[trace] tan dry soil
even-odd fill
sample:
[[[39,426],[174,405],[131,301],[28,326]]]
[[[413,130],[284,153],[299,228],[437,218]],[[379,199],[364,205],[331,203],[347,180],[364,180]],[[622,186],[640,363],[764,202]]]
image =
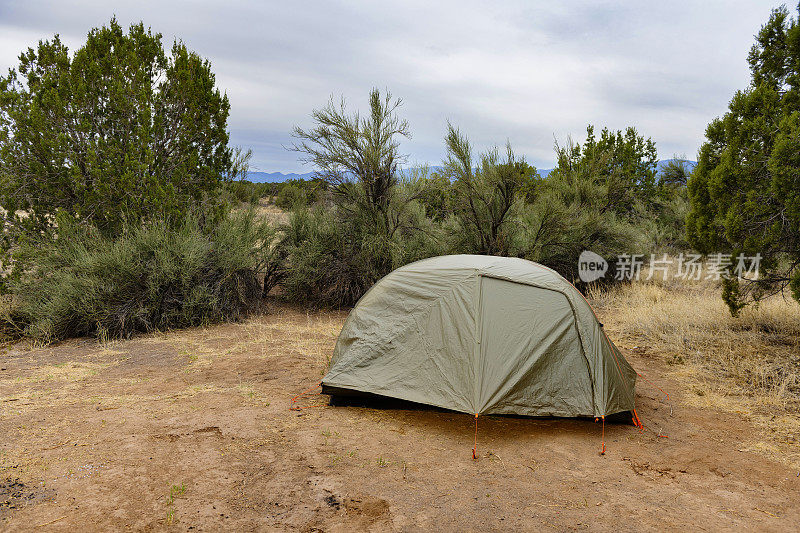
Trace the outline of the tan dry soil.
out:
[[[646,427],[644,433],[627,424],[606,425],[607,454],[599,456],[601,425],[585,420],[484,417],[479,422],[479,460],[472,461],[473,418],[467,415],[424,409],[401,408],[331,407],[317,394],[304,403],[318,405],[298,412],[288,409],[290,397],[319,381],[346,312],[308,312],[300,307],[274,304],[267,314],[240,323],[140,337],[104,346],[89,338],[33,350],[19,343],[0,354],[0,531],[166,530],[171,531],[449,531],[526,530],[545,531],[738,530],[789,531],[800,525],[800,478],[797,471],[747,450],[759,431],[733,414],[693,407],[683,401],[690,388],[667,376],[662,360],[625,352],[632,365],[673,396],[674,413],[645,382],[637,385],[638,411]]]

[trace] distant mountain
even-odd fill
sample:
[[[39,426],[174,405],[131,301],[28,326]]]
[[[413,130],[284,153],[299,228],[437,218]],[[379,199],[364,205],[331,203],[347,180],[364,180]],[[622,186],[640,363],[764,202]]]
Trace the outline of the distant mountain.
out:
[[[284,182],[291,179],[295,179],[308,180],[313,178],[316,172],[301,173],[303,174],[293,173],[269,172],[256,172],[250,171],[247,176],[247,180],[256,183],[271,183]]]
[[[248,172],[248,180],[255,183],[273,183],[284,182],[291,179],[297,179],[306,180],[311,179],[315,176],[316,172],[309,172],[300,174],[296,173],[266,172]],[[660,173],[666,165],[673,161],[677,161],[676,159],[658,160],[658,172]],[[685,160],[690,172],[697,166],[697,161]],[[554,169],[538,169],[540,176],[545,177]],[[441,171],[443,167],[439,166],[430,166],[429,169],[432,172],[436,172]]]

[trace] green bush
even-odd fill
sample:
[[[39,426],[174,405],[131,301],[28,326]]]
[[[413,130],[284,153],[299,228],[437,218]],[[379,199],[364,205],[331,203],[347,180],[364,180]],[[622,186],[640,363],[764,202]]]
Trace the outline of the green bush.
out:
[[[262,183],[255,183],[245,180],[232,181],[226,184],[226,190],[229,196],[229,201],[254,205],[258,205],[259,201],[263,198],[271,196],[271,191],[270,184]]]
[[[318,126],[310,130],[295,128],[296,150],[317,166],[331,188],[328,201],[308,210],[302,183],[283,184],[277,204],[294,210],[280,245],[281,269],[269,279],[278,279],[287,298],[338,306],[353,305],[378,279],[404,264],[427,257],[451,253],[483,254],[521,257],[548,265],[569,279],[577,279],[578,257],[585,250],[591,250],[613,261],[621,255],[646,253],[648,244],[664,249],[685,247],[680,225],[686,211],[686,168],[677,164],[662,183],[657,181],[655,144],[632,128],[614,132],[604,128],[597,140],[590,125],[583,145],[570,142],[566,147],[555,146],[559,166],[544,179],[508,146],[504,155],[495,149],[475,157],[468,139],[450,124],[445,140],[448,155],[440,173],[429,174],[428,168],[400,172],[399,139],[409,136],[408,124],[396,115],[400,102],[375,90],[371,91],[369,120],[359,113],[347,114],[344,103],[332,102],[312,114]]]
[[[277,206],[287,210],[300,207],[306,207],[318,201],[327,184],[323,180],[317,179],[308,180],[290,179],[285,182],[278,184],[277,194],[275,202]]]
[[[453,205],[456,198],[456,192],[450,179],[438,172],[434,172],[429,175],[418,179],[420,191],[418,200],[424,208],[427,217],[439,222],[443,221],[452,210]]]
[[[448,132],[445,139],[448,156],[444,163],[444,175],[454,178],[453,189],[452,211],[459,224],[460,230],[453,234],[455,250],[469,253],[504,256],[511,255],[512,234],[518,229],[518,214],[528,197],[535,194],[535,184],[538,180],[537,170],[515,155],[510,144],[506,144],[506,157],[501,159],[499,150],[493,149],[480,155],[477,162],[473,158],[471,145],[466,137],[448,123]]]
[[[326,211],[318,208],[313,210],[299,209],[292,213],[287,234],[287,274],[282,283],[286,296],[293,300],[314,301],[328,305],[351,305],[380,277],[374,267],[376,250],[356,250],[360,235],[352,235],[359,230],[354,224],[339,225],[332,211]]]
[[[603,256],[613,264],[619,254],[644,253],[639,228],[613,212],[603,210],[602,205],[592,192],[596,185],[576,176],[574,180],[564,181],[563,176],[545,180],[535,202],[524,206],[511,235],[512,241],[511,246],[512,254],[543,264],[555,270],[570,281],[578,282],[578,258],[582,251],[590,250]]]
[[[31,268],[12,284],[16,325],[23,334],[47,342],[75,336],[94,335],[103,338],[127,337],[133,333],[192,326],[239,318],[255,309],[261,300],[261,275],[273,259],[274,229],[248,211],[226,217],[206,228],[199,217],[188,217],[183,224],[172,225],[159,221],[127,228],[119,238],[109,238],[92,226],[76,222],[74,218],[62,213],[56,219],[58,233],[56,237],[24,245],[18,253]]]
[[[414,198],[416,194],[413,184],[397,185],[389,207],[389,217],[397,223],[389,232],[382,225],[382,220],[371,216],[369,211],[361,209],[356,205],[344,204],[326,208],[319,206],[312,209],[297,209],[293,211],[284,237],[285,267],[281,285],[286,296],[291,300],[309,301],[336,307],[353,305],[375,282],[392,270],[410,262],[444,253],[442,227],[425,216],[425,210]]]
[[[127,33],[113,17],[108,25],[90,30],[85,42],[71,53],[57,35],[51,40],[42,40],[19,55],[19,64],[0,77],[0,201],[5,226],[20,234],[33,236],[48,230],[57,211],[66,210],[78,219],[96,225],[105,235],[118,236],[125,224],[162,218],[182,218],[193,204],[215,200],[225,180],[241,171],[237,164],[246,163],[247,153],[235,152],[228,144],[229,100],[217,87],[210,63],[177,40],[165,51],[161,36],[140,23],[131,25]],[[14,248],[14,239],[0,240],[0,252]]]
[[[279,191],[275,201],[275,205],[284,209],[291,209],[295,207],[304,207],[308,205],[308,202],[305,191],[299,187],[293,184],[285,184]]]

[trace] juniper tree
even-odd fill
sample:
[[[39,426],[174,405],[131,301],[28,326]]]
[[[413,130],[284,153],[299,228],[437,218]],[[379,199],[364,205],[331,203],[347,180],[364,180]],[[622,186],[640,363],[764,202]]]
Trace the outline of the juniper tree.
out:
[[[748,57],[751,75],[750,85],[734,95],[724,116],[713,120],[706,129],[706,141],[700,149],[697,166],[688,184],[691,207],[687,220],[687,236],[693,246],[703,253],[726,252],[734,255],[763,256],[759,279],[741,280],[732,276],[724,282],[723,296],[732,313],[736,314],[747,302],[791,286],[795,298],[800,300],[800,165],[800,26],[784,6],[772,11],[768,21],[760,30]]]
[[[574,172],[578,168],[589,166],[593,168],[592,175],[595,182],[606,189],[607,193],[604,202],[604,208],[622,216],[628,216],[634,213],[634,207],[637,202],[649,206],[655,195],[658,156],[654,141],[639,134],[635,128],[629,126],[624,132],[620,130],[614,131],[604,128],[600,131],[600,137],[596,139],[593,125],[588,125],[587,130],[587,140],[582,144],[569,142],[565,148],[556,144],[557,165],[553,172],[557,174]]]
[[[108,25],[90,30],[86,42],[72,54],[57,35],[21,53],[18,65],[0,79],[0,204],[5,210],[6,250],[17,237],[39,233],[50,227],[57,211],[64,211],[79,221],[90,222],[110,237],[119,232],[125,222],[157,218],[178,218],[196,203],[216,191],[235,165],[226,128],[229,111],[229,100],[216,86],[209,62],[176,41],[168,54],[162,45],[161,36],[140,24],[131,25],[126,33],[114,18]]]

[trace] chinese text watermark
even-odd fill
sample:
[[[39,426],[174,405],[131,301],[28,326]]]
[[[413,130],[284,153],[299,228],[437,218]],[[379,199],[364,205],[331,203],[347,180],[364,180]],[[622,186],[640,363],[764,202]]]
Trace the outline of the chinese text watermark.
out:
[[[703,255],[681,253],[676,257],[664,254],[660,257],[651,253],[647,262],[645,254],[621,254],[617,256],[613,273],[614,279],[621,281],[661,279],[706,280],[719,280],[733,277],[754,280],[759,279],[759,268],[762,257],[760,253],[750,256],[743,254],[735,255],[722,253],[708,254],[703,262]],[[581,280],[588,283],[604,277],[609,268],[608,262],[598,254],[587,250],[581,253],[578,262],[578,272]]]

